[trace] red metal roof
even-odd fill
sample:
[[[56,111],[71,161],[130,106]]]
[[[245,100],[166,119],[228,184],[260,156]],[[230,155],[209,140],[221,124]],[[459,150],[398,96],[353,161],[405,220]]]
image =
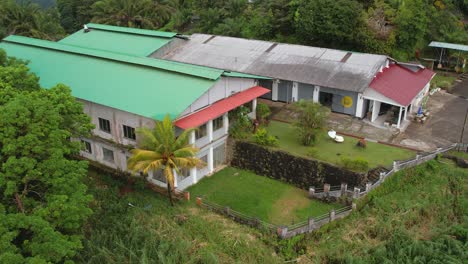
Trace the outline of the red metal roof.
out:
[[[175,121],[175,125],[183,129],[185,129],[197,127],[207,122],[220,116],[229,111],[271,91],[268,89],[258,86],[256,86],[235,94],[229,97],[216,102],[213,104],[201,110],[190,115]]]
[[[389,68],[384,68],[383,72],[377,74],[377,75],[372,81],[369,86],[373,89],[385,96],[395,101],[403,106],[409,105],[414,98],[425,86],[435,74],[433,71],[425,68],[414,72],[402,66],[393,63]]]

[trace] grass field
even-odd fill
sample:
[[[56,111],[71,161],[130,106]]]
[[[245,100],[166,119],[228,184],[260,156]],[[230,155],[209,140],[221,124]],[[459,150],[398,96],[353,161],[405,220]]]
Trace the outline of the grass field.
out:
[[[435,87],[439,87],[447,90],[450,91],[455,82],[456,78],[455,76],[449,76],[451,75],[445,76],[444,73],[439,73],[433,78],[432,83],[434,83]]]
[[[287,225],[307,220],[309,216],[318,216],[327,213],[332,209],[342,207],[340,204],[329,204],[309,199],[306,191],[284,183],[243,170],[228,167],[210,177],[205,178],[189,189],[192,197],[200,196],[208,201],[216,203],[223,206],[228,206],[232,209],[253,217],[257,217],[272,224]]]
[[[317,144],[312,147],[303,146],[300,142],[294,127],[287,123],[271,121],[267,129],[269,133],[275,136],[279,139],[279,148],[296,155],[303,156],[307,156],[311,149],[315,149],[315,153],[314,158],[335,164],[340,165],[342,157],[353,158],[362,157],[368,161],[370,168],[376,167],[380,165],[384,166],[388,166],[392,164],[393,160],[405,160],[414,157],[416,153],[412,151],[395,147],[385,145],[371,142],[367,142],[367,148],[364,149],[356,146],[358,139],[344,136],[345,140],[343,143],[337,143],[328,137],[326,130],[319,135]]]

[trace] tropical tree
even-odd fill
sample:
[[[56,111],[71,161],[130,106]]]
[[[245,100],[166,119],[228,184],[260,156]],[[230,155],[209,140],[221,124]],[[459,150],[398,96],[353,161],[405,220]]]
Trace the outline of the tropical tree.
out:
[[[167,5],[161,1],[143,0],[101,0],[93,4],[92,7],[93,22],[94,22],[119,26],[153,29],[159,28],[167,23],[171,17],[171,13],[172,9]]]
[[[162,170],[166,181],[168,194],[171,205],[173,205],[172,194],[174,187],[174,181],[175,173],[180,173],[182,169],[187,169],[199,166],[204,163],[195,156],[199,150],[187,142],[190,134],[193,130],[190,129],[183,131],[178,137],[175,132],[175,128],[171,120],[169,115],[166,115],[163,121],[157,122],[154,129],[141,128],[136,131],[141,137],[138,148],[131,151],[133,155],[128,160],[128,168],[136,172],[142,171],[145,174]]]
[[[316,135],[321,128],[325,125],[327,118],[330,112],[330,109],[318,103],[316,103],[310,100],[301,100],[294,105],[298,114],[298,118],[295,125],[299,133],[300,139],[303,145],[308,146],[313,144],[316,140]]]

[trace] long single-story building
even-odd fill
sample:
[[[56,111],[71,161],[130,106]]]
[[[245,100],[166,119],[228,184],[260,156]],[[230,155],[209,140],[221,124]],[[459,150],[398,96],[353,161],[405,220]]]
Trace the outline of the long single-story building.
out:
[[[402,123],[408,119],[408,114],[415,114],[423,101],[422,98],[427,95],[431,79],[436,74],[420,65],[400,63],[387,56],[280,43],[203,34],[194,34],[187,38],[173,40],[169,48],[156,51],[150,57],[157,58],[268,77],[272,80],[260,80],[261,85],[272,91],[262,97],[275,101],[292,102],[302,99],[310,99],[330,107],[332,111],[367,119],[371,122],[382,125],[387,122],[398,128],[402,128]]]
[[[225,163],[226,143],[229,125],[229,111],[246,104],[251,110],[250,115],[254,118],[258,96],[275,101],[291,102],[303,99],[310,99],[331,107],[333,111],[367,119],[371,122],[381,122],[390,110],[394,113],[391,122],[399,129],[408,115],[417,111],[427,93],[434,73],[419,65],[400,63],[384,55],[367,54],[303,46],[201,34],[185,36],[174,33],[91,24],[84,29],[56,42],[11,35],[2,40],[0,46],[8,55],[29,61],[30,70],[39,76],[41,86],[48,89],[61,82],[71,87],[73,95],[83,104],[84,110],[91,118],[96,127],[91,138],[82,139],[84,147],[82,156],[118,170],[126,171],[130,149],[135,147],[139,139],[135,132],[137,127],[153,127],[156,120],[161,120],[166,114],[170,115],[179,131],[196,127],[189,141],[200,148],[199,157],[207,163],[206,167],[184,171],[174,179],[176,188],[183,189],[193,184]],[[150,173],[148,180],[162,186],[166,185],[164,177],[159,173]]]

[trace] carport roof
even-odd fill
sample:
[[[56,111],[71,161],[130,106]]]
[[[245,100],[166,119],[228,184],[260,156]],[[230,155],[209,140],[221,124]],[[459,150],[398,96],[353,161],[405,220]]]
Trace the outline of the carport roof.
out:
[[[292,81],[357,92],[361,92],[365,90],[381,67],[385,65],[388,56],[343,51],[323,48],[286,44],[255,40],[202,34],[193,34],[189,39],[164,55],[154,54],[153,57],[159,57],[170,60],[251,74]]]
[[[404,106],[408,106],[411,102],[430,81],[435,74],[434,72],[426,68],[422,68],[415,72],[397,64],[391,64],[388,68],[384,68],[383,72],[377,74],[369,86],[370,88],[391,99]]]

